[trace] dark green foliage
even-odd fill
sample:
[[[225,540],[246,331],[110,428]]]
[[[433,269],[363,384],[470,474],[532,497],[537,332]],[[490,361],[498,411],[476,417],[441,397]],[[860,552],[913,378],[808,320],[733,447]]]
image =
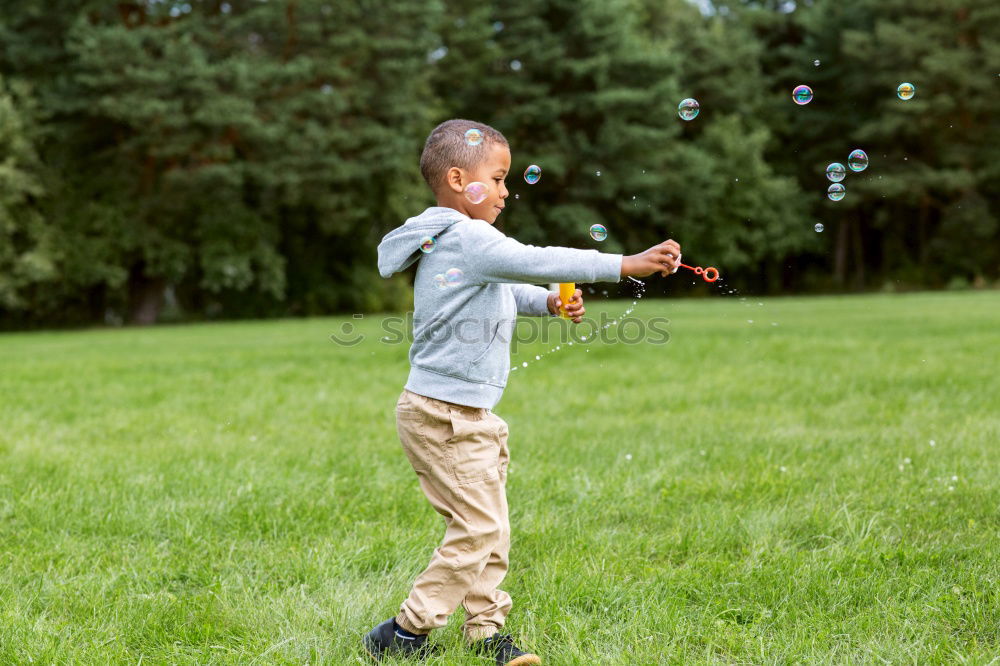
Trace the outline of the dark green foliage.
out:
[[[36,286],[55,279],[57,258],[54,231],[45,221],[35,202],[45,194],[40,178],[41,167],[34,144],[37,134],[33,116],[35,109],[31,95],[26,86],[9,87],[0,77],[0,310],[22,307],[30,298],[30,293]]]
[[[780,17],[754,9],[745,14],[769,49],[765,59],[775,91],[786,98],[797,83],[807,83],[817,91],[813,103],[803,108],[783,104],[772,125],[778,138],[768,157],[784,173],[794,174],[814,202],[813,212],[835,236],[832,260],[835,277],[859,286],[943,286],[956,276],[971,281],[995,280],[1000,266],[997,147],[1000,143],[998,80],[1000,9],[990,0],[945,0],[927,3],[872,0],[849,3],[818,0],[811,7]],[[837,204],[825,200],[823,170],[830,161],[844,162],[854,147],[863,147],[872,159],[868,171],[846,178],[847,197]],[[900,101],[894,91],[903,81],[914,83],[918,91],[911,101]]]
[[[666,213],[657,202],[663,201],[659,175],[666,170],[670,148],[679,131],[671,107],[676,104],[678,65],[667,52],[658,52],[640,39],[623,2],[553,0],[534,3],[520,2],[483,4],[476,14],[464,15],[465,26],[445,25],[441,30],[448,54],[437,63],[435,83],[438,96],[446,105],[441,117],[459,116],[485,120],[504,132],[511,144],[513,161],[508,186],[515,195],[504,218],[508,231],[529,242],[585,246],[596,245],[586,233],[592,223],[604,222],[612,233],[603,248],[615,252],[665,233]],[[537,185],[526,185],[521,174],[530,163],[542,164],[543,176]],[[449,16],[461,15],[461,3],[451,3]],[[467,33],[478,31],[476,40],[467,40]]]
[[[24,43],[15,40],[8,48],[3,65],[25,76],[63,62],[60,97],[49,99],[53,128],[45,148],[58,194],[44,211],[65,237],[74,237],[75,256],[67,257],[68,280],[55,300],[73,301],[73,292],[90,291],[97,311],[74,316],[101,315],[104,306],[126,310],[133,321],[155,321],[165,287],[173,285],[184,309],[223,314],[317,313],[346,308],[378,308],[405,300],[375,280],[374,242],[412,208],[408,203],[423,194],[415,161],[429,120],[430,99],[425,60],[435,12],[423,2],[364,5],[310,1],[282,3],[234,2],[119,4],[80,12],[53,36],[63,47],[36,54],[38,62],[19,59]],[[14,32],[24,32],[34,21],[30,7],[7,19]]]
[[[165,304],[169,318],[293,315],[400,307],[409,301],[406,278],[382,282],[374,270],[374,247],[384,232],[432,202],[416,168],[419,151],[429,129],[446,117],[465,116],[493,124],[510,138],[513,154],[512,199],[501,223],[523,241],[632,252],[670,235],[682,242],[691,261],[719,266],[734,287],[761,290],[940,286],[993,281],[1000,269],[998,93],[1000,10],[986,0],[810,2],[715,2],[703,13],[686,0],[515,0],[478,3],[396,2],[157,0],[117,3],[26,0],[6,8],[0,19],[0,315],[4,326],[158,319]],[[848,176],[845,201],[828,202],[823,168],[856,146],[871,155],[869,171]],[[676,103],[689,95],[701,101],[701,116],[689,124],[677,119]],[[806,107],[792,105],[789,91],[800,82],[813,86],[816,99]],[[543,165],[542,181],[529,187],[520,176],[529,163]],[[608,225],[610,239],[598,245],[586,233],[594,221]],[[904,80],[918,85],[911,102],[897,100],[894,87]],[[822,237],[811,230],[818,220],[828,228]]]
[[[519,238],[533,242],[599,247],[607,251],[636,250],[670,236],[681,239],[701,261],[723,265],[729,271],[758,272],[758,267],[806,246],[811,236],[793,233],[801,220],[799,192],[791,179],[776,177],[762,159],[769,131],[738,116],[740,90],[751,104],[761,99],[737,72],[745,67],[745,49],[728,52],[709,47],[728,38],[721,24],[707,25],[695,8],[683,2],[651,3],[547,0],[543,2],[498,2],[462,16],[463,26],[446,25],[442,30],[447,53],[437,64],[435,81],[439,97],[448,104],[442,115],[487,119],[509,137],[513,156],[511,190],[520,197],[510,201],[505,223]],[[682,123],[677,116],[677,102],[688,94],[707,102],[709,122]],[[529,163],[544,164],[542,182],[530,187],[520,177]],[[612,233],[600,246],[587,236],[588,227],[599,221]],[[698,67],[690,72],[682,65],[701,48],[715,60],[689,60]],[[709,80],[735,83],[719,90]],[[460,3],[452,3],[450,15],[460,15]]]

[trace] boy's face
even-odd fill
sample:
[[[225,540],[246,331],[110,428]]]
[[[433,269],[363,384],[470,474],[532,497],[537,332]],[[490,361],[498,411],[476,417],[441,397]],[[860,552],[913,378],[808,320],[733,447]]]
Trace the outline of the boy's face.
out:
[[[505,206],[505,199],[510,195],[504,182],[510,168],[511,158],[509,147],[499,144],[492,144],[488,148],[488,156],[476,167],[467,171],[456,167],[449,169],[447,176],[448,191],[453,202],[453,207],[474,219],[481,219],[493,224]],[[470,182],[479,182],[487,185],[487,194],[485,199],[477,204],[471,203],[463,192]]]

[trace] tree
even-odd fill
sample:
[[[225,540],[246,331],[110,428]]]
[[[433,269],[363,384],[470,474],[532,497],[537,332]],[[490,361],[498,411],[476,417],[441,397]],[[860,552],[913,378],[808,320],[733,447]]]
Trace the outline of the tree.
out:
[[[745,35],[720,20],[709,20],[686,2],[550,2],[508,2],[483,5],[463,16],[461,30],[443,29],[444,55],[436,64],[438,95],[449,104],[441,115],[477,118],[496,126],[511,140],[514,159],[512,192],[506,224],[521,239],[533,242],[598,247],[607,251],[633,250],[673,234],[701,258],[730,270],[759,271],[762,281],[776,272],[765,261],[775,263],[812,240],[807,234],[790,234],[790,229],[806,229],[799,190],[791,179],[777,177],[763,160],[769,130],[745,117],[745,112],[762,106],[763,95],[754,92],[755,50],[751,39],[744,48],[725,50]],[[677,117],[677,103],[688,95],[700,98],[704,115],[687,125]],[[532,161],[544,168],[540,185],[528,186],[519,181],[521,171]],[[612,234],[599,246],[586,235],[593,223],[606,224]]]
[[[790,259],[816,247],[814,220],[810,217],[804,194],[792,176],[768,159],[767,150],[773,136],[772,121],[775,101],[763,69],[763,47],[739,16],[726,10],[704,14],[684,0],[638,0],[643,35],[654,45],[681,55],[680,96],[697,98],[702,111],[696,120],[684,124],[679,143],[671,147],[666,170],[660,175],[667,196],[662,205],[675,213],[671,228],[687,242],[690,257],[715,264],[732,277],[730,282],[744,288],[777,290],[794,286],[795,276],[784,269]]]
[[[788,13],[754,7],[743,14],[765,45],[765,65],[775,88],[786,97],[798,82],[813,85],[816,98],[805,108],[785,103],[773,119],[776,137],[768,156],[787,173],[796,173],[804,190],[813,193],[812,213],[834,233],[835,247],[827,261],[840,285],[851,282],[857,288],[895,283],[942,286],[956,275],[963,279],[995,278],[1000,264],[996,198],[988,195],[998,189],[996,95],[989,92],[995,85],[996,35],[1000,34],[1000,13],[991,2],[980,0],[914,4],[896,0],[847,3],[818,0]],[[870,157],[870,167],[864,173],[847,175],[847,197],[836,204],[825,199],[824,166],[833,161],[845,162],[852,148],[864,148]],[[897,99],[896,87],[904,81],[916,84],[917,94],[910,102]]]
[[[0,307],[10,310],[22,310],[30,301],[30,293],[33,288],[57,277],[57,253],[51,228],[37,210],[34,202],[45,194],[41,179],[41,165],[34,147],[37,129],[34,122],[35,104],[26,85],[9,85],[0,76]]]
[[[684,243],[688,260],[717,266],[740,289],[872,288],[887,285],[935,286],[994,280],[1000,271],[1000,163],[994,64],[1000,55],[1000,11],[987,0],[938,0],[932,3],[759,0],[511,0],[462,5],[452,0],[336,3],[329,0],[136,0],[109,4],[95,0],[22,0],[0,13],[0,313],[6,326],[160,319],[165,293],[175,293],[182,317],[303,315],[397,307],[408,301],[406,278],[382,281],[375,271],[375,245],[384,232],[433,201],[418,173],[418,152],[429,130],[444,117],[480,118],[505,132],[513,148],[512,195],[501,224],[524,241],[624,251],[672,236]],[[848,176],[846,200],[828,201],[824,168],[858,146],[869,152],[869,170]],[[687,124],[677,117],[677,103],[686,96],[700,100],[701,115]],[[806,107],[792,104],[790,90],[800,82],[813,86],[815,97]],[[893,92],[902,80],[917,84],[917,97],[904,103]],[[543,167],[541,182],[528,186],[520,175],[531,162]],[[608,226],[609,240],[597,244],[586,231],[595,222]]]
[[[604,223],[612,233],[602,249],[619,250],[658,226],[663,231],[667,217],[653,202],[661,197],[656,176],[667,162],[663,149],[678,135],[677,125],[669,121],[676,103],[676,62],[667,54],[648,47],[639,40],[625,2],[548,0],[541,2],[489,3],[464,16],[462,26],[447,25],[440,31],[448,53],[436,63],[435,87],[445,106],[439,118],[460,116],[480,119],[501,129],[512,144],[513,166],[508,185],[514,194],[503,223],[522,240],[580,246],[597,246],[587,233],[591,224]],[[538,185],[527,185],[520,176],[530,163],[542,165],[543,173]]]
[[[154,2],[93,4],[45,27],[58,31],[45,42],[61,44],[16,60],[32,47],[18,39],[8,45],[3,62],[24,74],[58,82],[60,94],[46,97],[53,133],[44,148],[49,162],[60,164],[55,203],[46,212],[65,237],[87,237],[78,247],[93,255],[78,257],[71,285],[97,292],[93,299],[127,311],[129,320],[144,324],[156,320],[169,284],[188,308],[237,314],[314,313],[349,307],[380,307],[394,292],[377,284],[371,240],[391,220],[396,224],[408,211],[407,200],[418,193],[417,154],[430,107],[425,64],[435,6],[420,2],[342,4],[314,0],[283,3]],[[6,34],[31,31],[37,18],[33,4],[8,17]],[[96,276],[84,266],[92,263],[117,268]]]

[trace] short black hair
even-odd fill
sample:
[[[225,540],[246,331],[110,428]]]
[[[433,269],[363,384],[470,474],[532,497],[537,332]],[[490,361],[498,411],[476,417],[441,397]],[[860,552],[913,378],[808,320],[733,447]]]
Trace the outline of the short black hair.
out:
[[[452,119],[441,123],[428,135],[420,160],[420,169],[423,177],[435,194],[441,186],[443,177],[449,168],[454,167],[471,170],[484,160],[489,153],[489,148],[494,145],[510,146],[502,133],[486,124],[464,119]],[[481,142],[475,145],[467,141],[466,134],[471,129],[478,130],[482,138]]]

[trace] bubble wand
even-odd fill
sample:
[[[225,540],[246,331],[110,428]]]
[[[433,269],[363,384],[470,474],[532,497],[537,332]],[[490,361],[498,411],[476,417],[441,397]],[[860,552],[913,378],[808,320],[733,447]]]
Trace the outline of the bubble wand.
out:
[[[703,268],[699,266],[694,267],[681,263],[678,265],[692,271],[697,275],[700,275],[706,282],[715,282],[719,277],[719,273],[717,269],[713,267]]]

